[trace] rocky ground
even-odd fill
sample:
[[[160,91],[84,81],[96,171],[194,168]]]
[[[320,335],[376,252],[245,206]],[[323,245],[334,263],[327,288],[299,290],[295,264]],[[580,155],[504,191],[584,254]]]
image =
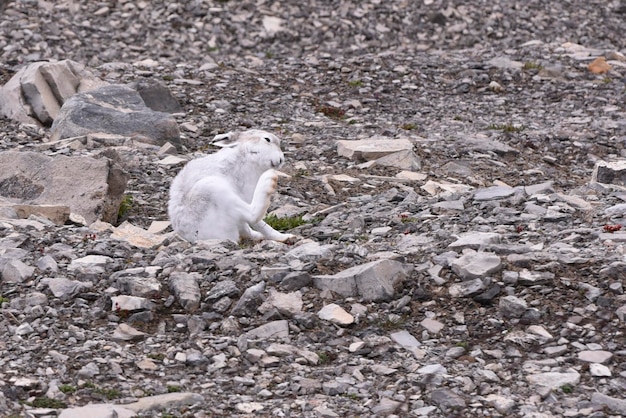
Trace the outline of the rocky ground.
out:
[[[1,416],[87,416],[81,405],[97,404],[90,416],[261,416],[308,417],[423,416],[616,417],[626,415],[626,316],[624,234],[619,229],[626,215],[624,186],[591,182],[595,163],[626,158],[625,5],[618,1],[519,2],[507,1],[223,1],[54,2],[24,0],[0,3],[0,83],[4,83],[24,64],[38,60],[75,59],[109,82],[121,84],[151,77],[166,82],[185,110],[178,116],[186,158],[212,150],[208,140],[218,133],[252,127],[273,131],[282,137],[287,161],[272,208],[308,221],[290,231],[301,238],[294,243],[187,243],[169,234],[161,244],[145,249],[114,237],[110,230],[76,225],[55,226],[40,217],[26,221],[0,220],[1,311],[0,404]],[[131,176],[122,220],[143,228],[166,219],[167,187],[182,165],[163,165],[155,147],[116,147],[121,163]],[[412,141],[418,161],[410,178],[398,178],[398,165],[368,164],[340,155],[336,141],[372,138]],[[48,129],[1,119],[0,150],[37,150],[49,154],[83,155],[103,151],[40,146],[49,138]],[[347,297],[322,278],[377,261],[379,281],[397,284],[393,291],[375,286]],[[600,55],[613,67],[608,71],[591,72],[588,65]],[[182,290],[193,292],[197,282],[200,301],[197,310]],[[337,275],[334,281],[351,280],[351,274]],[[343,308],[324,316],[328,305]]]

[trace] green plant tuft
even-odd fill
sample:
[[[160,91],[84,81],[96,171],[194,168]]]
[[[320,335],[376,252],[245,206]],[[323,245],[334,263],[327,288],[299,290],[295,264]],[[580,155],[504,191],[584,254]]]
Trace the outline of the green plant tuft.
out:
[[[121,397],[121,393],[119,390],[111,388],[111,389],[96,388],[95,390],[94,388],[94,392],[104,395],[106,398],[110,400],[115,399]]]
[[[172,393],[181,392],[181,388],[180,386],[172,385],[167,385],[167,391],[168,393]]]
[[[363,84],[361,80],[352,80],[348,82],[348,85],[351,87],[361,87]]]
[[[561,388],[562,392],[568,394],[572,393],[574,390],[573,386],[569,384],[565,384],[561,386]]]
[[[63,393],[67,394],[71,394],[75,392],[76,391],[76,387],[73,386],[68,384],[64,384],[59,386],[59,390]]]
[[[120,204],[118,212],[118,219],[121,219],[125,217],[129,213],[132,208],[134,199],[132,195],[129,194],[125,194]]]
[[[38,408],[63,409],[68,408],[65,402],[58,400],[49,398],[44,396],[45,397],[37,397],[29,404],[33,407]]]
[[[413,123],[406,123],[399,126],[404,130],[413,130],[417,129],[417,125]]]
[[[308,222],[304,220],[302,215],[293,216],[289,217],[284,217],[280,218],[275,215],[269,215],[265,217],[264,221],[269,225],[276,230],[280,231],[284,231],[289,230],[307,223]]]
[[[524,63],[523,68],[525,70],[540,70],[543,68],[539,63],[530,61],[528,61]]]

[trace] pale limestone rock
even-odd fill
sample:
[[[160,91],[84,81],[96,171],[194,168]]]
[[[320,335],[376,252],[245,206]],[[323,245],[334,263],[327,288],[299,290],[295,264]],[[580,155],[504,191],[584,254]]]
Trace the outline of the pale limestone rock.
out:
[[[315,286],[321,290],[330,290],[345,297],[358,296],[362,297],[365,301],[381,301],[391,299],[395,293],[395,286],[399,285],[411,272],[412,266],[391,260],[378,260],[366,264],[355,266],[332,275],[319,275],[314,277]]]
[[[132,311],[152,310],[155,304],[148,299],[141,297],[132,296],[124,295],[120,295],[111,297],[111,302],[112,304],[111,308],[113,312],[123,311],[127,311],[134,312]]]
[[[115,228],[111,238],[127,242],[132,245],[139,248],[155,248],[161,245],[168,237],[167,235],[163,235],[152,233],[134,225],[127,221],[125,221],[119,226]]]
[[[474,252],[473,251],[465,254],[451,263],[452,271],[464,280],[469,280],[477,278],[483,278],[492,274],[500,270],[502,266],[500,257],[493,253],[481,252]]]
[[[585,350],[578,353],[578,359],[581,361],[591,363],[597,363],[601,364],[609,362],[612,359],[613,355],[611,352],[602,350]]]
[[[253,329],[247,332],[247,338],[251,339],[254,338],[263,339],[286,337],[289,335],[289,330],[288,321],[284,320],[276,320],[278,321],[273,321]]]
[[[330,304],[324,306],[318,313],[318,317],[323,320],[329,321],[339,325],[351,325],[354,321],[354,317],[337,304]]]
[[[114,331],[111,338],[118,341],[139,341],[143,339],[146,335],[146,333],[140,331],[126,324],[123,323],[118,325],[118,326]]]
[[[176,393],[171,393],[140,398],[137,402],[126,404],[123,407],[137,413],[145,413],[170,408],[174,408],[203,403],[205,399],[203,395],[187,392],[180,392]]]
[[[562,372],[549,372],[527,375],[526,380],[530,383],[539,386],[544,386],[553,389],[558,389],[565,385],[577,385],[580,381],[580,374],[573,370],[572,371]]]
[[[458,239],[450,244],[447,248],[456,249],[460,249],[467,248],[478,249],[482,246],[500,243],[501,235],[497,233],[471,231],[473,232],[462,233],[458,235]]]
[[[92,418],[129,418],[137,416],[135,412],[125,408],[121,405],[109,404],[90,404],[80,407],[74,407],[62,410],[58,416],[60,418],[83,418],[87,417]]]
[[[107,158],[94,158],[83,156],[69,157],[60,155],[52,157],[35,152],[0,151],[0,193],[15,204],[36,205],[58,205],[69,206],[71,211],[84,217],[87,223],[91,223],[98,219],[113,223],[117,221],[118,212],[129,175]]]
[[[12,206],[16,213],[20,218],[25,219],[32,215],[36,215],[44,217],[55,223],[57,225],[63,225],[69,220],[70,212],[70,207],[63,205],[54,205],[44,204],[38,205],[16,204]]]
[[[362,161],[376,160],[387,155],[402,151],[412,151],[414,146],[412,142],[406,138],[401,138],[395,139],[374,137],[374,138],[358,140],[341,140],[337,141],[337,149],[338,155],[352,159]]]
[[[621,186],[626,186],[626,160],[621,159],[616,161],[609,162],[600,160],[595,165],[592,175],[591,181],[594,182],[609,184],[615,184]]]

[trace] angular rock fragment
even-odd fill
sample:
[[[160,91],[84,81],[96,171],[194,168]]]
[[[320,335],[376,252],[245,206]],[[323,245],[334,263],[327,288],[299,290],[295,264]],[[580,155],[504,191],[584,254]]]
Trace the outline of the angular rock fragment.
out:
[[[595,166],[592,175],[591,181],[594,182],[609,184],[614,184],[622,186],[626,186],[626,160],[620,160],[611,162],[603,161],[598,161]]]
[[[318,313],[318,317],[323,320],[326,320],[335,323],[339,325],[351,325],[354,321],[354,317],[347,312],[337,304],[328,304],[323,307]]]
[[[88,92],[76,94],[66,101],[59,112],[51,128],[52,140],[57,140],[100,132],[130,137],[159,146],[169,142],[177,147],[181,145],[178,126],[174,118],[167,113],[154,111],[147,107],[138,92],[126,86],[116,85],[108,85]]]
[[[231,311],[231,314],[237,316],[253,315],[256,311],[263,301],[263,293],[265,289],[265,282],[262,281],[246,289]]]
[[[500,298],[499,307],[501,313],[504,317],[509,318],[517,318],[523,315],[527,308],[527,304],[524,300],[519,298],[515,296],[510,295]]]
[[[279,320],[267,323],[251,330],[247,332],[246,336],[250,339],[256,338],[264,340],[266,339],[275,338],[287,337],[289,334],[289,326],[287,320]]]
[[[571,371],[561,372],[549,372],[527,375],[526,379],[529,383],[540,386],[544,386],[553,389],[558,389],[565,385],[577,385],[580,381],[580,374],[572,369]]]
[[[141,79],[129,85],[132,88],[138,92],[146,106],[155,111],[170,113],[180,113],[184,111],[180,104],[169,89],[163,83],[153,79]]]
[[[492,253],[482,252],[468,252],[458,259],[453,261],[451,264],[452,271],[464,280],[469,280],[477,278],[483,278],[500,270],[502,265],[500,257]]]
[[[471,296],[477,294],[481,292],[486,288],[481,278],[477,278],[475,279],[467,280],[460,283],[455,283],[450,286],[448,290],[449,295],[454,298]]]
[[[118,341],[139,341],[143,339],[146,335],[145,333],[138,330],[124,323],[118,325],[118,326],[113,333],[111,338]]]
[[[501,235],[497,233],[472,231],[472,232],[463,233],[458,235],[458,239],[450,244],[447,248],[458,249],[469,248],[478,250],[482,246],[486,246],[490,244],[495,244],[499,243],[501,239]]]
[[[80,215],[89,223],[99,219],[112,223],[116,223],[119,208],[129,175],[107,158],[73,157],[60,156],[50,157],[34,152],[0,151],[0,195],[16,203],[32,205],[68,205],[71,211]]]
[[[345,297],[355,296],[359,296],[368,301],[382,301],[391,299],[395,292],[395,287],[406,278],[412,269],[411,266],[392,260],[380,260],[349,268],[333,275],[322,275],[314,276],[314,281],[317,288],[323,290],[330,290]]]
[[[22,283],[30,279],[33,275],[35,271],[35,268],[27,265],[21,261],[17,259],[11,259],[5,263],[0,271],[0,277],[4,282],[11,283]]]
[[[445,388],[439,388],[441,389],[436,389],[431,392],[430,397],[431,402],[439,407],[444,413],[448,413],[456,411],[462,411],[466,406],[466,402],[464,398],[458,394],[449,389]]]
[[[154,234],[149,232],[142,228],[136,226],[127,221],[126,221],[114,229],[111,238],[127,242],[132,245],[139,248],[155,248],[162,244],[167,239],[167,235]]]
[[[62,300],[66,300],[75,295],[93,286],[93,283],[67,279],[62,277],[56,278],[46,278],[42,279],[42,283],[47,285],[54,296]]]
[[[197,274],[193,274],[182,272],[174,272],[170,274],[169,283],[169,289],[176,298],[181,306],[188,312],[194,312],[199,308],[201,295],[198,283]]]
[[[77,92],[84,91],[106,84],[94,76],[80,64],[69,60],[55,62],[35,62],[20,69],[4,86],[0,87],[0,115],[20,122],[39,125],[43,124],[49,126],[58,115],[61,105]]]
[[[474,201],[485,201],[489,200],[502,199],[511,196],[516,193],[517,188],[510,187],[506,186],[494,186],[486,188],[478,189],[474,192]]]
[[[626,400],[620,397],[612,397],[595,391],[590,400],[595,404],[605,406],[614,413],[626,416]]]
[[[125,408],[121,405],[109,404],[90,404],[78,407],[72,407],[62,410],[58,416],[60,418],[82,418],[86,417],[97,418],[130,418],[136,416],[135,412]]]
[[[405,138],[401,138],[395,139],[374,137],[374,138],[358,140],[341,140],[337,141],[337,153],[340,156],[359,161],[366,161],[375,160],[390,154],[403,151],[412,151],[414,147],[413,143],[409,140]]]
[[[144,414],[159,410],[165,410],[169,408],[178,408],[195,404],[199,404],[203,403],[205,399],[203,395],[189,392],[179,392],[177,393],[170,393],[152,396],[146,396],[133,403],[124,404],[124,408],[139,413]]]

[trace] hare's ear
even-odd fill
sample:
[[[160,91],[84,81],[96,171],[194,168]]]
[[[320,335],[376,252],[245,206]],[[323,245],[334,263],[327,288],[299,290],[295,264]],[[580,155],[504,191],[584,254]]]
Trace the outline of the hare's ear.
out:
[[[211,141],[213,145],[224,148],[229,147],[233,147],[237,145],[240,134],[239,132],[229,132],[227,133],[215,135],[212,141]]]

